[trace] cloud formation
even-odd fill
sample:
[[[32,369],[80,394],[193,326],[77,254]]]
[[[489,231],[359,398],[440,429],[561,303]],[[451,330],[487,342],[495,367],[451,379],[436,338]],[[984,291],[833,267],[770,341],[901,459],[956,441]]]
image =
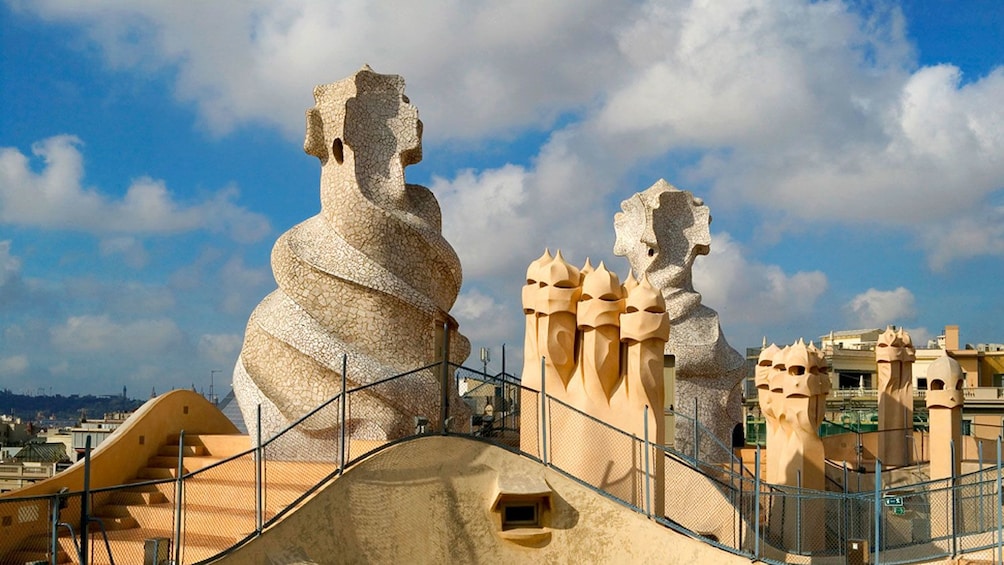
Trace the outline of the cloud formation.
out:
[[[969,77],[949,63],[921,67],[901,12],[893,5],[793,0],[705,1],[467,2],[461,9],[449,2],[396,5],[350,0],[196,4],[183,11],[170,2],[40,0],[14,3],[21,11],[82,30],[109,67],[142,75],[169,71],[177,99],[195,107],[203,125],[220,137],[246,125],[272,127],[298,140],[313,84],[345,77],[363,64],[408,78],[408,92],[426,123],[427,150],[469,144],[481,147],[554,128],[523,160],[494,162],[488,149],[479,167],[437,172],[430,186],[442,203],[444,232],[462,259],[466,281],[454,312],[474,339],[520,342],[518,292],[525,268],[545,247],[560,248],[576,264],[588,256],[623,274],[625,262],[610,256],[617,203],[662,177],[705,198],[715,212],[742,223],[715,234],[711,255],[696,262],[695,283],[708,305],[718,310],[734,345],[759,341],[760,333],[833,322],[833,312],[820,311],[831,283],[815,253],[788,258],[783,268],[764,258],[772,242],[825,229],[851,233],[863,227],[910,240],[935,272],[1004,252],[1004,68]],[[121,199],[85,185],[81,143],[70,135],[36,143],[33,158],[11,148],[0,150],[0,221],[9,225],[84,231],[101,237],[101,252],[138,268],[151,262],[144,236],[221,228],[236,242],[256,242],[270,231],[266,219],[237,205],[236,189],[224,188],[207,200],[181,203],[162,180],[137,177]],[[194,291],[213,281],[221,311],[236,315],[272,281],[266,271],[208,249],[194,263],[174,271],[172,289]],[[916,315],[912,291],[868,289],[866,281],[842,295],[861,293],[845,306],[850,324],[873,327]],[[0,281],[16,280],[20,266],[0,245]],[[223,351],[222,340],[206,342],[204,351]],[[100,318],[80,321],[102,330]]]
[[[871,288],[853,298],[846,306],[849,313],[851,323],[857,328],[877,328],[889,325],[902,325],[902,321],[913,319],[916,315],[914,294],[905,287],[899,287],[893,290],[884,291]]]
[[[788,273],[776,265],[765,264],[746,258],[742,245],[725,232],[713,233],[711,251],[708,256],[698,258],[694,265],[694,286],[702,295],[704,304],[719,311],[730,340],[736,345],[757,343],[765,329],[771,327],[814,329],[812,320],[819,299],[828,291],[828,277],[819,270]],[[789,336],[770,338],[786,341]]]
[[[169,318],[149,319],[142,319],[129,322],[119,322],[106,315],[85,315],[70,317],[62,324],[51,329],[51,341],[57,350],[68,353],[101,354],[121,355],[133,359],[155,353],[162,353],[181,342],[182,334],[176,323]]]
[[[219,191],[208,200],[187,205],[176,201],[162,181],[142,177],[133,181],[122,198],[115,200],[93,188],[83,186],[84,165],[80,139],[69,135],[60,135],[32,144],[32,154],[43,162],[42,171],[35,172],[30,158],[15,148],[0,148],[0,223],[16,226],[79,231],[97,235],[114,234],[150,235],[155,234],[175,234],[199,230],[215,231],[224,228],[230,238],[243,243],[258,241],[271,231],[269,221],[263,216],[240,207],[234,202],[238,195],[235,189],[229,188]],[[114,238],[108,252],[126,250],[114,243],[128,241]],[[142,263],[142,255],[133,255],[134,262]]]

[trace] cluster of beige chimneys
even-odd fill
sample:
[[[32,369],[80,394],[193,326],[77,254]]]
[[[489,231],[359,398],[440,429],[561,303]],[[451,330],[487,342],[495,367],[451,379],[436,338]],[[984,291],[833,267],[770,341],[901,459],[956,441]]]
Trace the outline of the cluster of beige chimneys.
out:
[[[773,484],[818,489],[825,488],[823,445],[817,433],[825,412],[825,402],[830,386],[824,353],[811,343],[807,346],[801,341],[782,349],[773,344],[763,349],[759,357],[755,375],[760,409],[765,418],[767,431],[766,481]],[[878,458],[886,468],[912,465],[913,393],[912,366],[916,359],[916,351],[908,331],[889,327],[879,337],[875,350],[878,376],[878,417],[879,429]],[[949,448],[951,439],[958,452],[961,439],[961,418],[963,374],[959,363],[945,355],[931,364],[928,370],[929,391],[925,394],[929,410],[931,478],[945,478],[958,473],[960,457]]]
[[[556,400],[546,417],[551,440],[521,434],[522,449],[533,453],[546,448],[548,458],[582,479],[642,506],[644,473],[641,439],[647,437],[651,444],[665,444],[664,408],[663,351],[671,330],[663,296],[644,278],[638,282],[630,274],[624,283],[602,263],[594,269],[588,262],[580,269],[566,262],[559,251],[553,256],[547,251],[528,267],[522,300],[526,323],[524,355],[522,417],[526,420],[524,430],[539,429],[539,398],[534,391],[545,391],[549,398]],[[652,457],[648,471],[653,512],[663,512],[663,457]]]
[[[825,454],[818,430],[825,416],[826,398],[831,388],[824,353],[812,344],[806,345],[801,340],[782,349],[773,344],[762,351],[759,357],[755,377],[761,410],[766,420],[768,449],[766,479],[769,483],[815,489],[825,489]]]
[[[811,344],[807,346],[801,341],[781,349],[773,344],[763,349],[758,359],[755,375],[759,403],[767,428],[766,481],[783,489],[791,487],[825,490],[825,456],[823,443],[817,432],[824,416],[830,385],[825,354]],[[880,335],[877,345],[879,438],[878,458],[886,468],[912,465],[913,392],[912,387],[912,367],[917,354],[907,331],[890,327]],[[930,429],[930,478],[935,479],[952,477],[960,473],[961,421],[963,373],[958,363],[946,355],[933,362],[928,369],[929,390],[926,395]],[[791,512],[801,512],[802,529],[784,528],[784,534],[788,543],[810,550],[821,545],[825,511],[813,507],[814,499],[806,502],[787,496],[782,504],[772,508],[770,518],[772,522]],[[947,521],[932,518],[932,527],[939,530],[947,528]]]

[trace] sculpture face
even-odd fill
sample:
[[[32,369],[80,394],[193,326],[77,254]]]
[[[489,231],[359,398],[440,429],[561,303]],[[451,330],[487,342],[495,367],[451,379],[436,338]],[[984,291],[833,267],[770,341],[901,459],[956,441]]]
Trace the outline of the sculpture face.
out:
[[[899,361],[902,353],[903,343],[900,335],[889,326],[879,337],[876,346],[876,361],[879,363],[889,363]]]
[[[784,386],[784,393],[787,398],[812,396],[816,392],[811,389],[815,379],[811,372],[812,364],[809,353],[803,343],[799,342],[789,348],[785,358],[787,373]]]
[[[928,408],[954,408],[961,407],[964,402],[963,386],[964,382],[964,374],[958,362],[950,357],[944,356],[931,363],[928,369],[929,389],[926,395],[926,403]]]
[[[622,212],[616,213],[614,221],[616,236],[614,253],[628,258],[634,272],[647,275],[656,288],[690,288],[690,274],[693,263],[698,255],[706,255],[710,250],[710,213],[701,200],[694,197],[690,192],[677,190],[664,181],[659,181],[653,187],[622,202]]]
[[[770,346],[762,350],[758,358],[758,363],[755,370],[755,383],[758,389],[764,389],[769,390],[769,377],[772,371],[773,363],[773,359],[779,354],[780,350],[775,344],[771,344]]]
[[[909,334],[902,328],[898,332],[898,336],[902,346],[901,350],[899,352],[899,360],[906,363],[912,363],[916,361],[916,350]]]
[[[321,159],[324,164],[331,162],[341,164],[347,151],[363,155],[370,161],[398,159],[403,167],[422,161],[421,141],[423,128],[417,109],[404,94],[404,81],[399,76],[378,74],[365,67],[353,76],[331,85],[321,85],[314,90],[315,106],[308,110],[304,151]],[[347,99],[332,95],[336,92],[343,93],[345,83],[352,83],[355,95]]]

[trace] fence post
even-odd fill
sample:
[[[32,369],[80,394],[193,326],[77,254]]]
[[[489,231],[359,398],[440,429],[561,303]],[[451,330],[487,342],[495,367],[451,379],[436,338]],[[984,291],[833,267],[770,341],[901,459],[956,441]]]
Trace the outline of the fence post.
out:
[[[508,419],[510,425],[515,429],[515,423],[513,415],[514,406],[509,403],[510,396],[514,395],[515,392],[512,385],[507,378],[506,369],[506,343],[501,344],[501,373],[503,393],[503,405],[505,409],[502,415],[502,430],[504,434],[507,429],[506,424]]]
[[[79,557],[81,565],[85,565],[89,564],[88,549],[89,507],[90,485],[91,457],[91,437],[88,433],[85,440],[85,447],[83,489],[81,500],[80,539]]]
[[[997,490],[997,563],[1004,563],[1004,537],[1001,536],[1004,531],[1004,491],[1002,491],[1002,460],[1002,439],[999,435],[996,440],[997,472],[996,484]]]
[[[957,549],[956,496],[956,467],[955,463],[956,459],[956,447],[953,440],[950,440],[949,446],[952,464],[949,497],[951,516],[952,555],[954,558],[958,553]]]
[[[874,564],[880,565],[880,550],[881,540],[880,536],[881,514],[882,509],[881,504],[881,481],[882,483],[881,471],[882,465],[880,460],[876,457],[875,466],[874,505]]]
[[[984,496],[983,447],[983,443],[981,439],[977,439],[978,451],[978,461],[980,473],[979,484],[979,506],[978,525],[980,533],[984,531],[984,511],[985,505]]]
[[[796,541],[796,554],[802,554],[802,541],[803,533],[801,516],[802,512],[802,472],[800,468],[796,473],[797,486],[796,505],[796,530],[797,534]]]
[[[646,404],[643,411],[644,417],[644,445],[645,453],[644,457],[645,473],[645,500],[647,517],[651,519],[652,515],[650,485],[650,471],[649,452],[650,448],[649,433],[649,425],[648,418],[649,406]]]
[[[696,396],[694,399],[693,426],[694,457],[695,463],[697,465],[699,461],[699,439],[698,416],[698,400]]]
[[[179,437],[178,462],[176,486],[174,546],[174,557],[175,563],[180,565],[181,545],[182,516],[183,480],[184,439],[185,431],[181,430]]]
[[[344,473],[346,460],[346,430],[347,408],[347,396],[346,392],[347,380],[347,354],[343,353],[342,364],[342,368],[340,409],[340,453],[339,474]]]
[[[847,462],[844,462],[842,467],[843,475],[843,497],[841,505],[841,512],[843,516],[842,525],[844,534],[840,541],[843,542],[847,539],[850,539],[852,535],[850,531],[850,505],[848,496],[848,482],[849,480],[847,466]],[[843,547],[843,543],[841,543],[841,547]]]
[[[754,553],[754,558],[759,559],[760,545],[760,504],[761,482],[760,472],[761,468],[761,447],[757,443],[755,455],[755,481],[754,526],[755,530]]]
[[[738,543],[736,547],[737,550],[741,551],[743,546],[743,527],[744,523],[743,518],[743,510],[745,503],[743,496],[743,487],[744,481],[743,474],[744,468],[742,456],[742,451],[740,451],[740,456],[738,459],[739,468],[738,473],[738,502],[737,507],[738,511],[737,534]]]
[[[542,462],[546,466],[548,465],[547,450],[547,441],[546,396],[546,385],[545,362],[545,357],[541,357],[541,367],[540,414],[541,457]]]
[[[449,344],[450,339],[449,335],[450,327],[449,320],[445,320],[443,326],[443,344],[441,370],[441,435],[447,435],[448,431],[449,409]]]
[[[264,451],[262,443],[262,432],[261,427],[262,423],[261,412],[261,404],[257,404],[256,421],[256,479],[256,490],[255,494],[256,498],[256,527],[259,534],[263,531],[263,511],[264,507],[263,492],[263,462]]]
[[[54,493],[50,508],[51,516],[50,524],[51,528],[50,561],[50,565],[56,565],[59,546],[58,543],[58,528],[63,492],[61,491],[55,494]]]

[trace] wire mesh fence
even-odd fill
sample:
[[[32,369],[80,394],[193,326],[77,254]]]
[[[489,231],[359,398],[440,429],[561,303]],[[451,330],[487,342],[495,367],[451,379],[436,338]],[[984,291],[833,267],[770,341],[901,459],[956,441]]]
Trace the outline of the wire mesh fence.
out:
[[[857,459],[871,460],[879,450],[878,434],[860,434],[846,445],[846,466],[827,469],[829,492],[766,484],[759,474],[763,461],[744,461],[689,413],[669,412],[693,437],[680,451],[627,433],[564,402],[520,385],[513,377],[462,367],[436,365],[350,387],[268,440],[251,439],[251,448],[221,461],[188,448],[189,440],[178,437],[181,477],[175,468],[155,480],[88,492],[88,554],[90,563],[128,563],[143,563],[145,541],[160,539],[180,563],[203,563],[253,537],[353,463],[397,441],[433,433],[469,436],[535,458],[581,483],[665,525],[732,552],[767,562],[808,563],[817,558],[848,559],[850,548],[862,543],[881,563],[912,563],[939,557],[1000,551],[1002,519],[1001,471],[995,443],[974,443],[966,450],[969,473],[938,481],[903,480],[902,471],[867,472]],[[83,492],[0,500],[0,564],[49,560],[54,539],[59,562],[79,562]],[[910,445],[919,446],[924,434],[915,433]]]

